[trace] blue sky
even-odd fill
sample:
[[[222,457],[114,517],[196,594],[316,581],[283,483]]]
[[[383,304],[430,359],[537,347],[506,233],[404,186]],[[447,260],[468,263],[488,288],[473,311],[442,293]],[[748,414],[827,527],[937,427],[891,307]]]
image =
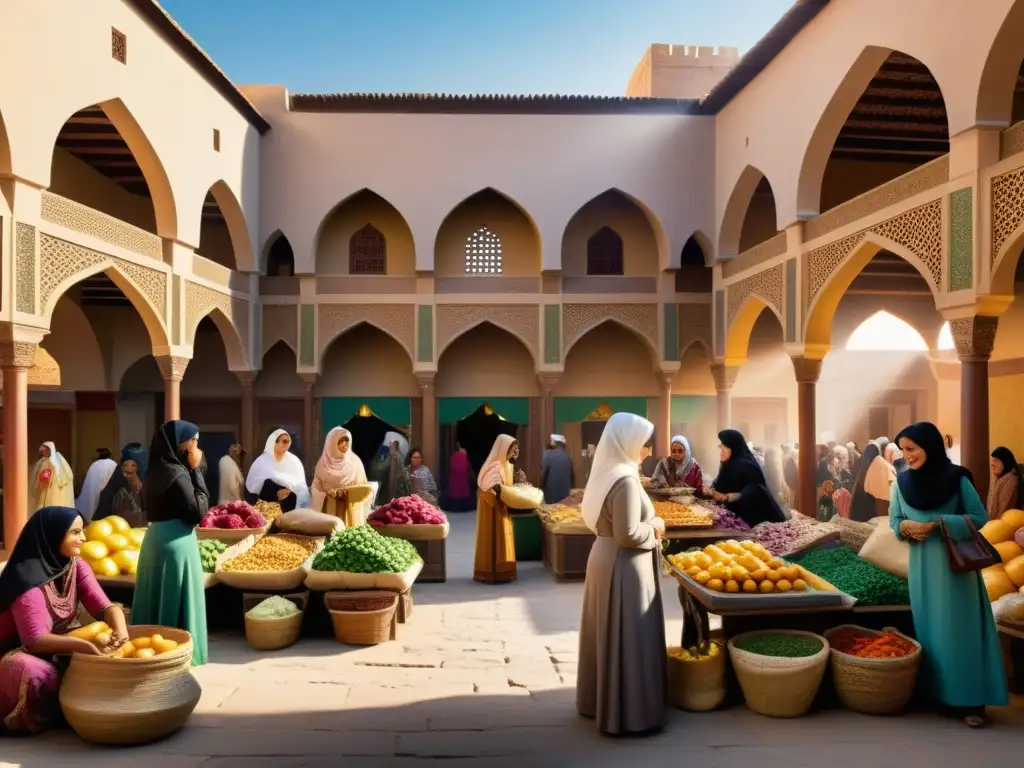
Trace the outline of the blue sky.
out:
[[[776,22],[794,0],[505,0],[216,0],[162,0],[163,5],[236,83],[281,83],[294,92],[333,92],[568,93],[621,95],[636,63],[649,43],[732,45],[745,52]]]

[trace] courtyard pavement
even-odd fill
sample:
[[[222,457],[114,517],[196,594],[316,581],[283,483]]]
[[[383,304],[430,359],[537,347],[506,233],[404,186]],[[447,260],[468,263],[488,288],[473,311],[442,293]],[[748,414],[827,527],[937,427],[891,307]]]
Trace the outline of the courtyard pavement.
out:
[[[556,584],[540,564],[520,564],[518,582],[500,587],[471,582],[474,515],[452,515],[448,583],[415,586],[415,612],[393,642],[370,648],[346,647],[326,638],[303,639],[290,648],[275,652],[253,652],[239,632],[212,636],[209,664],[195,671],[204,695],[185,729],[163,741],[142,747],[112,749],[86,746],[68,731],[0,741],[0,765],[30,768],[129,767],[176,768],[263,768],[267,766],[373,768],[451,764],[488,768],[500,766],[625,766],[636,760],[650,766],[722,766],[783,765],[790,768],[923,765],[956,768],[1016,763],[1024,743],[1024,710],[997,710],[995,727],[973,732],[958,723],[925,713],[893,718],[871,718],[828,709],[797,720],[768,720],[740,706],[706,715],[672,711],[665,733],[646,739],[614,740],[599,736],[592,723],[576,716],[574,694],[581,584]],[[665,581],[669,640],[679,636],[681,620],[673,582]]]

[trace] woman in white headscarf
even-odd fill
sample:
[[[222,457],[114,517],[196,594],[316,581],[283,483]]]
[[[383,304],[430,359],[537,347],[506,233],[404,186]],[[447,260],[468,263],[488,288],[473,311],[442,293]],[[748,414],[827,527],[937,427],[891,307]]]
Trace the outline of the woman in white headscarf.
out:
[[[348,528],[365,522],[359,511],[359,504],[369,496],[370,488],[362,461],[353,449],[351,432],[343,427],[335,427],[328,433],[321,456],[316,465],[311,492],[311,509],[323,511],[343,520]]]
[[[663,728],[666,716],[666,647],[664,618],[659,577],[658,545],[665,528],[640,484],[637,469],[644,447],[653,432],[653,425],[642,417],[618,412],[609,419],[596,450],[582,505],[583,522],[598,535],[588,559],[579,641],[577,692],[577,708],[581,715],[596,719],[599,730],[610,735],[643,734]]]
[[[704,485],[701,466],[694,459],[689,442],[685,436],[681,435],[672,436],[669,457],[663,458],[659,461],[652,475],[652,487],[657,488],[672,488],[684,486],[695,489],[700,492]]]
[[[513,530],[510,513],[502,500],[502,488],[514,485],[514,471],[512,463],[519,455],[518,443],[512,435],[500,434],[496,439],[489,454],[478,475],[477,526],[474,565],[474,580],[487,583],[503,583],[514,580],[517,575]]]
[[[86,523],[91,522],[99,501],[100,495],[119,464],[110,458],[104,458],[95,460],[89,467],[80,493],[75,502],[75,507],[83,518]]]
[[[376,503],[381,505],[399,497],[411,495],[404,465],[405,460],[410,448],[408,440],[401,434],[395,431],[388,431],[371,465],[370,475],[379,485]]]
[[[310,498],[302,462],[289,451],[291,444],[291,437],[284,429],[278,429],[271,433],[266,442],[264,452],[255,460],[250,468],[246,482],[247,491],[262,500],[280,503],[283,512],[288,512],[300,507],[308,507]]]
[[[43,507],[52,506],[75,507],[73,476],[71,467],[57,450],[53,442],[46,441],[39,448],[40,457],[32,470],[29,503],[32,513]]]

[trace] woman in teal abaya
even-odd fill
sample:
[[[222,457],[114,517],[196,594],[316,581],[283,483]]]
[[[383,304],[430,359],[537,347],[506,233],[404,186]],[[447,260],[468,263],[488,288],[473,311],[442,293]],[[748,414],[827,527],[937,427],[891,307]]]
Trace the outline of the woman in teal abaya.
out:
[[[954,537],[960,539],[970,534],[962,515],[967,517],[979,528],[988,520],[986,509],[975,488],[969,471],[949,461],[942,436],[935,424],[923,422],[906,427],[896,438],[909,470],[899,474],[890,491],[890,525],[900,539],[910,542],[909,588],[916,635],[924,650],[922,680],[930,695],[975,729],[985,725],[985,706],[1006,706],[1008,697],[999,639],[984,583],[979,572],[952,573],[939,524],[943,523]]]

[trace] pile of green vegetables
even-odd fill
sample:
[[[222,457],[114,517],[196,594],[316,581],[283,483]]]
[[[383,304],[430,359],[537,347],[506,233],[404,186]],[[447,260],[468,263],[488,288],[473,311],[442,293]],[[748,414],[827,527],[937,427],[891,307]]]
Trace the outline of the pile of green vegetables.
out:
[[[850,549],[840,546],[832,548],[824,548],[810,551],[797,561],[804,568],[832,584],[835,588],[856,598],[860,606],[909,605],[909,588],[906,580],[894,575],[863,559]]]
[[[255,619],[271,619],[286,618],[297,615],[302,611],[291,601],[286,598],[276,595],[263,600],[245,614],[250,618]]]
[[[323,548],[313,561],[313,569],[323,571],[341,571],[359,573],[404,572],[420,559],[415,547],[406,540],[378,534],[370,525],[364,524],[334,533],[325,543]]]
[[[773,657],[800,658],[812,656],[821,651],[823,644],[819,639],[807,636],[768,632],[750,635],[737,639],[734,644],[737,649],[759,655]]]
[[[198,543],[203,572],[208,573],[214,573],[217,559],[227,548],[227,544],[221,541],[214,539],[200,539]]]

